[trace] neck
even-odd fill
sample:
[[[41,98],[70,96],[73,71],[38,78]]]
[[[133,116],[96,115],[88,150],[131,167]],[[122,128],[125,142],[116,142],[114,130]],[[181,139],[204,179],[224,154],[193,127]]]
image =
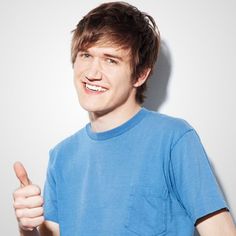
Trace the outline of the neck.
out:
[[[141,108],[142,107],[138,104],[134,104],[136,105],[131,108],[127,109],[127,107],[126,106],[122,107],[119,107],[119,109],[112,110],[112,112],[109,112],[101,114],[92,112],[89,113],[90,123],[91,121],[91,127],[94,132],[103,132],[117,127],[124,123],[133,117]]]

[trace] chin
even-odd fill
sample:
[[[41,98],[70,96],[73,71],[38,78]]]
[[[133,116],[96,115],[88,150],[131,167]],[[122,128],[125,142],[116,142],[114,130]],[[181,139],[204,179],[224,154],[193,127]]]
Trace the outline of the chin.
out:
[[[91,106],[85,105],[81,105],[81,107],[89,113],[97,114],[95,115],[98,116],[102,116],[108,114],[110,112],[111,112],[112,109],[110,109],[106,107],[101,107],[100,105],[100,107],[92,105]]]
[[[95,104],[90,104],[80,103],[80,106],[85,110],[88,112],[99,112],[103,110],[102,108],[98,108],[100,107],[93,105]]]

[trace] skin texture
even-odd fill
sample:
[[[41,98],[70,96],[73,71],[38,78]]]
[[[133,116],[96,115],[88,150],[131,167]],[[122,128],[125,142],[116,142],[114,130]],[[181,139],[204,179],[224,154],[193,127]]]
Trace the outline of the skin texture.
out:
[[[199,222],[196,227],[198,231],[201,236],[218,236],[222,235],[232,236],[236,236],[236,229],[232,218],[229,212],[225,209],[223,209],[208,215],[199,220]]]
[[[58,236],[60,235],[59,231],[59,227],[56,223],[44,221],[43,212],[43,199],[41,196],[41,189],[36,185],[32,184],[28,177],[28,175],[24,167],[19,161],[14,164],[14,170],[17,177],[20,182],[20,187],[13,193],[15,213],[18,221],[20,234],[22,236],[36,236],[40,235],[49,236]],[[40,230],[37,229],[38,226],[40,226]]]
[[[136,88],[145,82],[150,71],[149,68],[139,77],[137,81],[132,83],[131,76],[130,57],[129,50],[122,49],[103,46],[94,46],[85,51],[78,52],[74,66],[74,83],[78,96],[80,105],[89,112],[90,119],[93,130],[97,132],[101,132],[116,127],[130,118],[140,109],[140,105],[136,103],[135,98]],[[107,90],[104,92],[92,92],[85,88],[86,83],[90,85],[94,85],[101,86]]]
[[[150,71],[148,67],[136,81],[131,83],[131,72],[129,51],[115,47],[97,46],[96,45],[84,51],[78,53],[74,66],[74,82],[80,104],[84,109],[88,111],[93,131],[98,132],[102,132],[111,129],[120,125],[128,120],[140,110],[140,105],[136,103],[135,96],[136,88],[144,83]],[[14,166],[15,173],[20,182],[20,188],[13,193],[16,216],[19,224],[20,232],[20,236],[60,236],[59,225],[53,222],[48,221],[44,221],[43,212],[43,200],[41,196],[41,189],[36,185],[32,184],[28,177],[26,170],[21,163],[17,162]],[[220,236],[224,235],[231,236],[236,236],[235,226],[229,212],[224,211],[220,211],[203,218],[197,222],[197,228],[201,236]],[[90,86],[97,86],[102,87],[106,91],[92,91],[85,88],[86,82]]]

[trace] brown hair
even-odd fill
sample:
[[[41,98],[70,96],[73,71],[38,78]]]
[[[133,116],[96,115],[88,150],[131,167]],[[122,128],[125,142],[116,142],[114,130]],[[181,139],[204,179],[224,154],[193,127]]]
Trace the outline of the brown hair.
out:
[[[90,11],[77,25],[76,29],[71,32],[73,32],[71,52],[71,58],[73,65],[75,61],[77,54],[80,50],[85,50],[97,43],[107,44],[108,43],[119,46],[124,49],[129,49],[131,58],[132,78],[135,82],[146,69],[150,68],[152,73],[152,71],[158,55],[160,44],[160,34],[153,18],[149,15],[143,12],[140,12],[136,7],[124,2],[111,2],[109,3],[104,3]],[[140,104],[144,102],[144,92],[146,89],[146,82],[137,88],[136,97],[136,101]]]

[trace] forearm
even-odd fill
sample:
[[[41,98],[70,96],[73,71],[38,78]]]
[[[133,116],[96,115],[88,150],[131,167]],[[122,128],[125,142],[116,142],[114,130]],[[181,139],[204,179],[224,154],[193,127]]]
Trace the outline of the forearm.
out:
[[[200,236],[210,236],[208,235],[220,236],[224,235],[231,236],[236,236],[236,231],[235,227],[225,228],[221,228],[217,227],[214,229],[207,230],[209,231],[207,232],[200,230],[198,230]]]
[[[210,236],[208,235],[220,236],[224,235],[231,236],[236,236],[236,229],[232,218],[229,212],[225,211],[222,211],[221,213],[215,214],[210,215],[200,223],[197,225],[197,229],[200,235],[201,236]]]
[[[59,225],[53,222],[50,222],[46,221],[38,227],[33,230],[34,231],[28,231],[20,229],[20,236],[60,236],[59,227]]]
[[[37,228],[33,229],[35,230],[30,231],[26,231],[22,229],[18,230],[20,231],[20,236],[40,236],[40,234]]]

